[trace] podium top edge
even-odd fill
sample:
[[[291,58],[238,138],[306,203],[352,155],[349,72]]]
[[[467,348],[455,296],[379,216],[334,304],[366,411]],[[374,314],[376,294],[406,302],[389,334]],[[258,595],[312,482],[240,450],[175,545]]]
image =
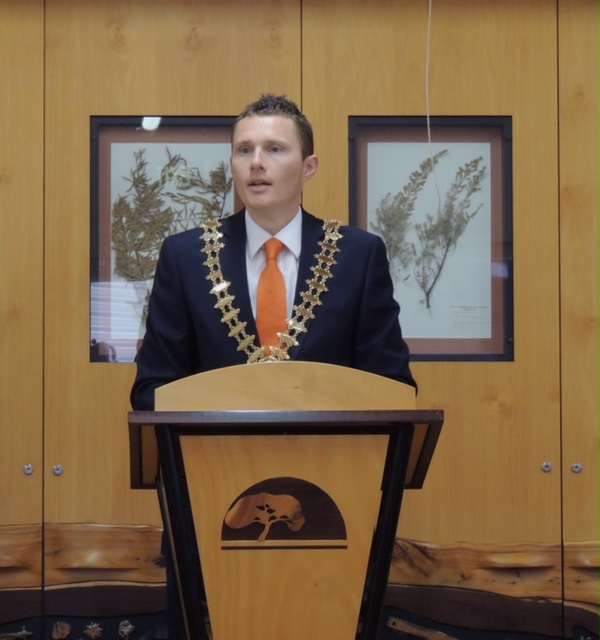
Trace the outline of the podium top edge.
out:
[[[444,411],[439,409],[422,410],[418,409],[408,409],[390,410],[377,410],[344,411],[336,410],[308,410],[304,411],[260,410],[200,411],[129,411],[128,420],[131,425],[169,424],[190,425],[209,421],[216,424],[232,424],[280,421],[284,418],[287,422],[299,424],[324,419],[337,421],[358,422],[382,422],[395,421],[434,424],[444,422]]]

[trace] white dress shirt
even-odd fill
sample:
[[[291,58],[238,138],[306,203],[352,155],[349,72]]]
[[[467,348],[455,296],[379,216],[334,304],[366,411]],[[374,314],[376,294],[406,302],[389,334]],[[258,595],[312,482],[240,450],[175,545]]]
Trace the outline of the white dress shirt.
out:
[[[274,236],[282,242],[285,246],[278,257],[277,263],[284,277],[286,286],[288,318],[291,317],[298,272],[298,267],[301,245],[302,216],[300,207],[298,213],[289,223]],[[264,249],[264,243],[273,237],[261,227],[255,223],[246,210],[245,215],[247,237],[246,250],[246,263],[250,298],[254,317],[256,317],[257,288],[260,276],[266,264],[266,257]]]

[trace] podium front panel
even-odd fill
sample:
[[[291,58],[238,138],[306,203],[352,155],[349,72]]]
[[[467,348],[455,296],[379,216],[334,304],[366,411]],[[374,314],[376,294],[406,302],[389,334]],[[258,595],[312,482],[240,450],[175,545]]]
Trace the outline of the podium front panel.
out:
[[[354,639],[356,635],[373,537],[381,504],[381,492],[390,435],[380,434],[356,434],[349,438],[339,435],[261,435],[238,437],[212,435],[208,437],[180,436],[181,450],[207,598],[213,640],[281,638],[292,640]]]

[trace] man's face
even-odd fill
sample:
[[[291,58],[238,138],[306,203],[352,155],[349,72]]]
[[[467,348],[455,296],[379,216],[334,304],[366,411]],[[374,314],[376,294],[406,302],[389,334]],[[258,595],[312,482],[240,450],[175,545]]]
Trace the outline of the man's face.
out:
[[[303,160],[300,141],[293,120],[282,116],[252,116],[239,121],[233,134],[231,166],[238,194],[251,215],[261,218],[266,217],[272,220],[276,217],[287,223],[296,212],[300,203],[302,188],[305,182],[317,171],[318,159],[313,155]]]

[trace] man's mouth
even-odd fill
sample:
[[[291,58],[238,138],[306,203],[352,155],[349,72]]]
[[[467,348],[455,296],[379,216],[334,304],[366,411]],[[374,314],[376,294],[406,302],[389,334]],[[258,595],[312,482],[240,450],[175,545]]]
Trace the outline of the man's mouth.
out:
[[[250,188],[251,187],[259,187],[270,186],[270,182],[263,180],[254,180],[249,183]]]

